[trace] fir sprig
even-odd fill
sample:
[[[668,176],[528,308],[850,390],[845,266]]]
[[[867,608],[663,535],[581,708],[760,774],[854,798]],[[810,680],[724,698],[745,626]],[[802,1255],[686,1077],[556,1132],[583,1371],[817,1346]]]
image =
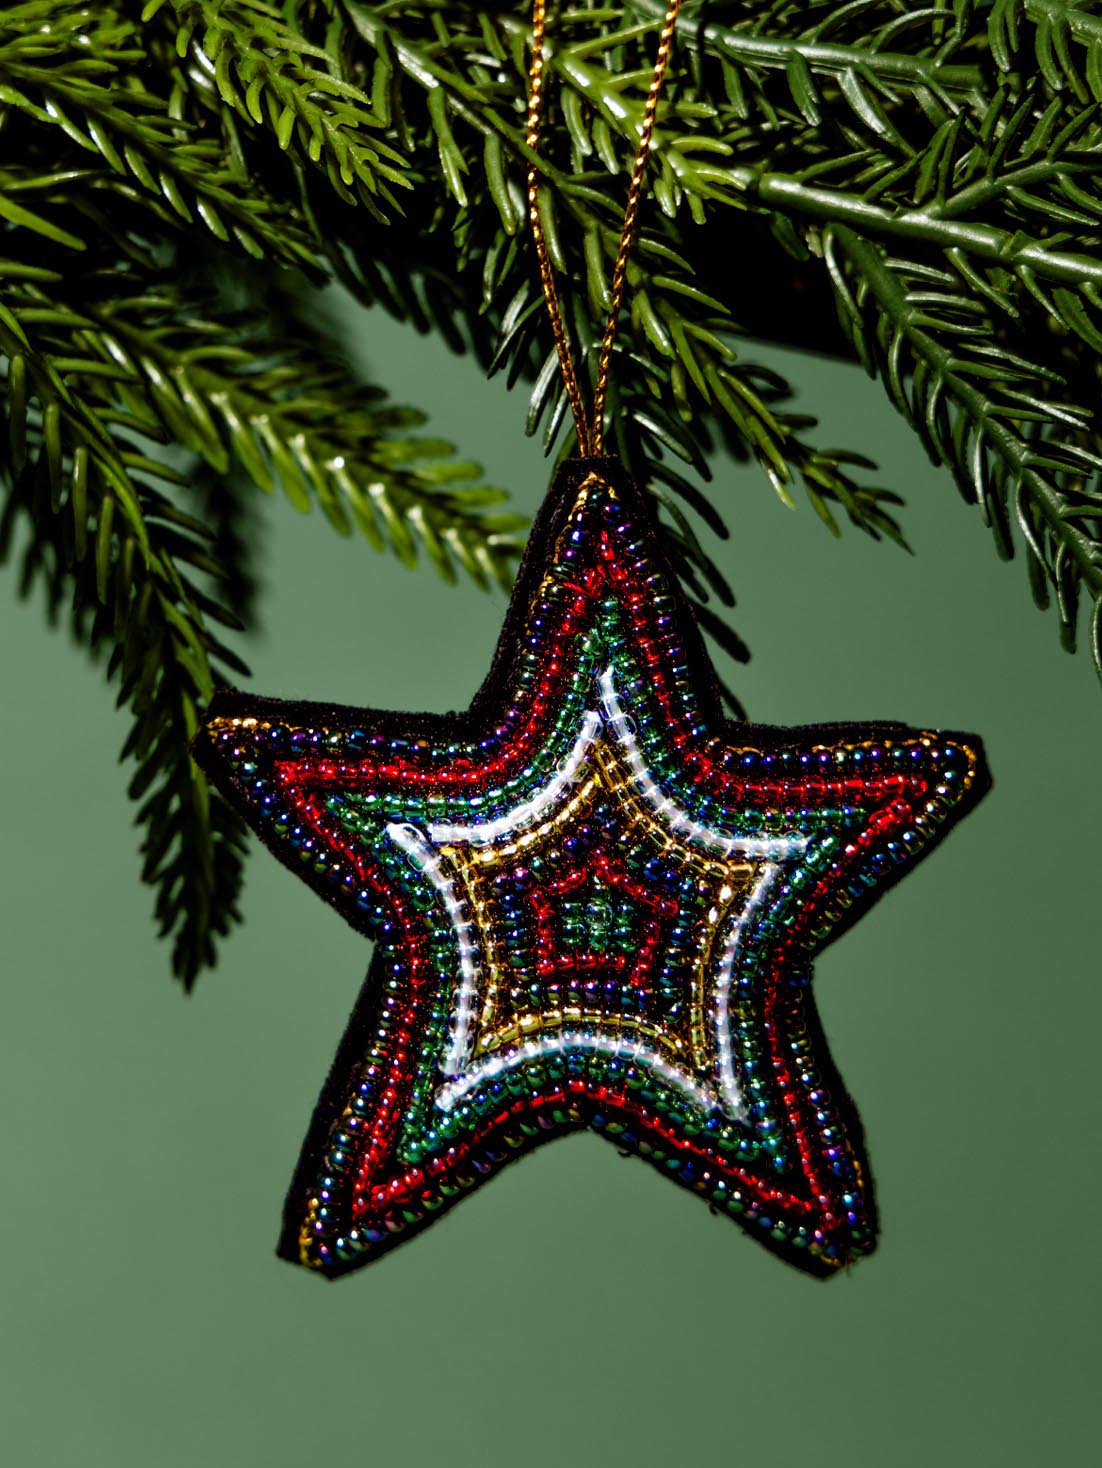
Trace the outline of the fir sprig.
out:
[[[232,921],[241,863],[241,828],[195,776],[185,750],[197,703],[241,667],[234,639],[253,614],[255,490],[275,490],[411,564],[420,556],[444,575],[509,582],[519,528],[471,466],[422,432],[422,418],[356,378],[301,304],[330,279],[526,386],[528,429],[558,449],[566,413],[525,234],[527,0],[480,7],[451,0],[104,0],[25,0],[0,14],[0,391],[7,437],[2,541],[89,647],[102,648],[130,715],[146,869],[181,975],[190,983]],[[701,532],[727,533],[728,508],[702,484],[714,442],[755,461],[788,504],[803,494],[835,534],[842,522],[899,541],[898,497],[881,488],[861,453],[821,448],[782,377],[747,354],[744,312],[758,333],[849,352],[865,365],[987,521],[1003,556],[1021,545],[1037,600],[1056,602],[1064,644],[1073,647],[1084,599],[1102,671],[1102,451],[1097,410],[1102,342],[1101,198],[1096,160],[1102,143],[1102,7],[1093,0],[947,0],[922,8],[898,0],[725,0],[686,5],[651,168],[651,205],[633,264],[613,383],[610,441],[655,497],[669,550],[706,631],[738,659],[747,654],[722,611],[734,600]],[[662,0],[580,1],[554,16],[550,123],[540,159],[545,224],[584,371],[591,370]],[[799,284],[801,302],[834,299],[843,334],[809,342],[783,284]],[[774,283],[768,313],[752,300],[758,275]]]

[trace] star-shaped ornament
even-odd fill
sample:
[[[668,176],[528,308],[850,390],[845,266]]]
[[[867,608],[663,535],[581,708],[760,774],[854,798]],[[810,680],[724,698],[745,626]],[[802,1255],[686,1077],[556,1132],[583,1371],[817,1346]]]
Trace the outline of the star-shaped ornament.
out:
[[[875,1246],[874,1211],[858,1121],[827,1051],[809,983],[812,957],[913,865],[981,795],[989,783],[977,739],[883,723],[779,729],[726,721],[697,626],[661,551],[646,501],[612,460],[574,460],[561,471],[532,535],[490,675],[465,714],[417,716],[269,700],[235,692],[217,695],[196,745],[197,757],[274,852],[376,943],[375,957],[308,1134],[287,1202],[280,1253],[332,1277],[371,1260],[422,1227],[510,1160],[552,1137],[584,1126],[641,1156],[804,1270],[827,1275]]]

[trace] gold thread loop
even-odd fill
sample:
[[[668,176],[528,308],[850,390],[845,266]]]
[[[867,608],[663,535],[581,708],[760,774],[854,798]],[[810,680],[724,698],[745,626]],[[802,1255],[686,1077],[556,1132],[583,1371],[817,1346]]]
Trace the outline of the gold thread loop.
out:
[[[638,228],[638,216],[646,169],[651,147],[660,94],[667,70],[675,28],[682,0],[670,0],[660,38],[656,61],[645,105],[638,149],[629,186],[627,204],[612,278],[610,310],[601,346],[595,390],[590,439],[592,454],[599,457],[603,451],[603,422],[613,348],[618,330],[628,263]]]
[[[534,159],[529,166],[527,177],[527,192],[530,223],[538,260],[540,277],[562,376],[574,420],[580,451],[583,456],[590,453],[591,435],[569,345],[554,278],[553,268],[543,232],[539,198],[539,170]],[[541,131],[546,15],[546,0],[533,0],[532,62],[529,77],[529,93],[526,143],[537,154]]]
[[[683,0],[669,0],[642,120],[639,143],[632,170],[624,218],[610,288],[610,307],[599,354],[592,413],[587,416],[573,361],[550,258],[543,231],[539,200],[539,169],[534,159],[530,164],[527,177],[529,217],[538,260],[540,278],[565,389],[573,416],[581,455],[598,457],[603,453],[605,411],[613,351],[618,331],[629,260],[638,230],[638,216],[661,90],[668,68],[674,32]],[[533,153],[538,153],[541,129],[545,60],[546,0],[533,0],[532,46],[526,140]]]

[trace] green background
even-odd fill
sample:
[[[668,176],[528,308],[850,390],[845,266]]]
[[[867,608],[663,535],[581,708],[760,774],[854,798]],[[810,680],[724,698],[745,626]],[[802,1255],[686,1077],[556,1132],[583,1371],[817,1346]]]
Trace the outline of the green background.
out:
[[[1053,622],[1032,610],[1022,566],[1000,567],[981,521],[856,369],[790,357],[782,361],[823,423],[820,440],[865,449],[904,495],[914,558],[850,532],[835,544],[809,507],[783,508],[758,470],[716,461],[715,499],[734,531],[720,558],[739,592],[738,625],[755,653],[737,684],[754,718],[780,723],[887,717],[983,734],[995,791],[931,858],[818,964],[816,992],[834,1055],[863,1114],[882,1216],[880,1253],[827,1284],[801,1277],[649,1168],[584,1135],[540,1150],[382,1263],[331,1286],[272,1257],[280,1206],[308,1117],[368,962],[365,943],[266,853],[254,852],[244,904],[247,922],[189,1000],[168,979],[166,950],[153,940],[116,753],[126,729],[97,673],[3,581],[3,1007],[0,1110],[4,1135],[2,1431],[7,1462],[20,1465],[297,1465],[324,1458],[404,1465],[662,1464],[717,1455],[740,1464],[901,1465],[1093,1461],[1088,1401],[1097,1373],[1098,834],[1102,827],[1097,751],[1102,701],[1087,660],[1060,654]],[[412,574],[275,501],[265,502],[263,626],[249,648],[258,692],[417,709],[465,705],[490,662],[505,599]],[[362,362],[534,509],[547,476],[540,451],[522,436],[523,403],[470,364],[382,318],[349,322]]]

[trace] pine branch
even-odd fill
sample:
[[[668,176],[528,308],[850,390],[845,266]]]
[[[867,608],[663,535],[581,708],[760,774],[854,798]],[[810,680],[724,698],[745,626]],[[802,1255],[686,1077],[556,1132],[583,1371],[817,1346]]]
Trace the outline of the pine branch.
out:
[[[134,722],[123,752],[139,766],[129,788],[143,829],[143,879],[155,887],[157,922],[174,940],[174,967],[187,986],[215,958],[215,940],[236,918],[244,835],[235,815],[206,786],[187,754],[198,705],[243,664],[211,630],[214,623],[237,629],[252,567],[233,525],[241,513],[232,503],[242,470],[269,490],[278,476],[301,509],[315,493],[338,528],[347,533],[353,517],[367,536],[412,562],[420,543],[444,575],[455,577],[454,560],[480,582],[507,581],[518,544],[509,536],[517,518],[482,512],[501,495],[478,486],[476,467],[455,461],[450,446],[415,434],[422,415],[389,407],[380,391],[357,387],[337,358],[324,356],[324,340],[286,317],[281,332],[260,312],[203,318],[180,284],[181,272],[141,281],[120,270],[98,279],[18,261],[0,262],[0,350],[9,362],[0,389],[8,423],[9,492],[4,511],[9,546],[17,520],[26,519],[30,534],[23,560],[24,589],[43,583],[55,615],[68,603],[73,634],[88,647],[112,649],[108,667]],[[203,494],[210,518],[197,519],[173,501],[197,500],[193,479],[147,457],[133,435],[190,448],[223,477],[217,492],[221,508],[210,515],[211,488]]]
[[[68,11],[45,0],[33,0],[0,16],[0,101],[9,112],[7,121],[35,125],[24,134],[39,148],[80,165],[52,178],[24,170],[24,186],[47,194],[52,208],[79,211],[87,193],[115,192],[130,202],[140,190],[142,211],[169,228],[200,222],[218,240],[235,243],[255,258],[269,254],[288,263],[311,266],[316,255],[306,233],[287,207],[278,205],[251,181],[240,157],[219,138],[203,135],[195,124],[178,116],[172,95],[155,95],[142,85],[135,72],[146,58],[135,31],[110,5],[97,12],[76,5]],[[78,217],[71,227],[81,249],[87,233]],[[17,170],[12,170],[2,192],[10,198]],[[43,42],[42,22],[49,22],[49,42]]]
[[[214,963],[216,942],[235,918],[245,832],[237,816],[199,777],[188,753],[188,741],[198,725],[197,710],[229,672],[246,670],[211,631],[211,622],[235,623],[231,613],[197,587],[194,574],[218,575],[205,527],[176,509],[161,488],[178,480],[169,467],[150,461],[116,425],[109,425],[64,382],[47,336],[55,323],[18,307],[10,291],[0,314],[0,344],[9,364],[2,385],[9,446],[8,489],[0,532],[0,554],[11,554],[18,520],[27,526],[21,573],[24,594],[41,582],[53,612],[68,604],[73,634],[93,651],[111,647],[107,670],[134,722],[122,753],[137,764],[128,793],[143,802],[135,818],[144,829],[142,878],[156,888],[155,910],[161,934],[173,937],[173,969],[189,988],[200,968]]]
[[[390,119],[374,110],[371,100],[339,72],[336,58],[322,46],[314,46],[283,20],[278,9],[259,0],[150,0],[141,13],[146,24],[165,12],[173,13],[175,50],[193,63],[190,80],[201,89],[211,90],[245,122],[258,125],[273,134],[280,149],[323,169],[327,183],[345,203],[361,202],[382,222],[400,208],[394,188],[411,189],[402,153],[383,138]]]
[[[826,246],[841,299],[848,310],[855,341],[871,373],[881,373],[895,403],[921,435],[935,461],[948,463],[975,495],[1004,557],[1014,554],[1010,528],[1012,510],[1026,546],[1032,584],[1042,606],[1048,603],[1047,586],[1054,587],[1063,640],[1074,651],[1080,590],[1092,597],[1091,643],[1102,674],[1102,550],[1097,539],[1102,493],[1091,485],[1102,466],[1102,455],[1086,446],[1095,419],[1092,406],[1064,400],[1058,375],[1035,362],[1009,357],[992,344],[992,323],[983,308],[956,293],[952,274],[888,258],[883,251],[842,225],[830,231]],[[1033,391],[1038,378],[1046,382],[1047,394],[1039,398]]]
[[[120,400],[145,432],[168,435],[222,475],[235,468],[268,493],[279,484],[297,510],[308,511],[315,500],[338,533],[349,536],[355,528],[378,550],[389,549],[411,568],[417,564],[419,546],[444,578],[455,581],[457,565],[484,587],[492,580],[508,587],[521,543],[513,536],[524,518],[487,511],[507,496],[481,485],[478,465],[456,460],[451,443],[416,435],[425,415],[389,405],[383,392],[357,383],[345,362],[300,321],[278,319],[277,303],[232,315],[203,313],[203,302],[188,299],[171,280],[147,284],[140,296],[117,300],[86,315],[81,329],[104,362],[124,367],[115,384]]]

